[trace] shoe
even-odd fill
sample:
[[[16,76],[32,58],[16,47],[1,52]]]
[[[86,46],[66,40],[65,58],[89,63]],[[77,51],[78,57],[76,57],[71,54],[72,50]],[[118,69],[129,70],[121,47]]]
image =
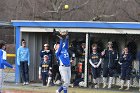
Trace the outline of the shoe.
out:
[[[108,85],[105,84],[103,84],[103,88],[104,88]]]
[[[26,85],[26,82],[24,82],[23,85]]]
[[[73,88],[74,87],[73,83],[71,87]]]
[[[24,83],[27,85],[29,85],[29,82]]]
[[[124,80],[121,80],[121,87],[118,89],[121,90],[124,88]]]
[[[49,87],[51,86],[47,84],[47,87]]]
[[[57,89],[56,92],[56,93],[60,93]]]
[[[127,88],[124,90],[129,90],[130,88],[130,80],[128,80],[127,83]]]
[[[95,85],[96,90],[98,87],[98,85]]]
[[[109,77],[109,80],[108,89],[111,89],[113,80],[113,77]]]
[[[74,87],[73,84],[69,84],[69,87]]]
[[[111,86],[109,84],[108,89],[111,89]]]

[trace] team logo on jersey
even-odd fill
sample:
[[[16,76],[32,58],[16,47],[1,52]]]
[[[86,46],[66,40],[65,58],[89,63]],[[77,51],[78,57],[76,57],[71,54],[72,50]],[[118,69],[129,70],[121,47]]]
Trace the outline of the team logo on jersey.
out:
[[[63,43],[63,47],[65,47],[65,43]]]
[[[42,65],[42,67],[48,67],[48,65]]]
[[[96,59],[100,57],[97,56],[92,56],[92,59]]]

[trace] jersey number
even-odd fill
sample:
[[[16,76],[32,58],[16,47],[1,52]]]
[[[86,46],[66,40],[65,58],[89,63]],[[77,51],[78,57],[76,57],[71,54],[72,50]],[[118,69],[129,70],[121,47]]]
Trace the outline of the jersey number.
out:
[[[65,55],[64,53],[64,58],[70,57],[69,56],[67,52]]]

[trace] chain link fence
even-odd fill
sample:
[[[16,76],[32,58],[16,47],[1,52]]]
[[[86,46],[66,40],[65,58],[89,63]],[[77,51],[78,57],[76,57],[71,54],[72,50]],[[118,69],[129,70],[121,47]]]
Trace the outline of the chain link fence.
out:
[[[118,34],[90,34],[89,54],[89,56],[92,52],[92,44],[97,44],[97,48],[99,54],[100,53],[108,48],[107,45],[110,40],[113,44],[113,49],[118,52],[118,57],[117,64],[115,65],[113,77],[114,77],[113,80],[112,84],[116,86],[121,86],[121,78],[120,80],[121,72],[121,65],[119,64],[120,60],[120,57],[124,48],[127,46],[129,50],[133,57],[132,68],[130,76],[131,77],[130,82],[132,87],[138,87],[139,85],[139,60],[140,58],[138,57],[140,48],[139,40],[140,42],[140,36],[138,35],[119,34]],[[80,76],[82,79],[84,74],[85,58],[84,56],[85,50],[85,38],[83,34],[82,36],[78,37],[77,38],[70,41],[70,53],[71,59],[75,61],[75,62],[72,63],[72,81],[73,83],[78,76]],[[88,81],[89,87],[93,82],[92,80],[94,75],[92,74],[91,67],[90,63],[88,61]],[[103,67],[104,61],[103,61],[101,65],[102,65],[101,70],[100,83],[102,86],[103,80]],[[71,37],[75,37],[75,35],[71,35]],[[80,80],[83,81],[83,79]],[[104,58],[102,59],[104,60]],[[126,87],[126,84],[125,85]]]
[[[139,60],[140,58],[138,56],[140,50],[140,46],[139,42],[140,40],[140,36],[138,35],[119,34],[90,34],[90,36],[89,41],[90,39],[89,48],[89,56],[92,52],[92,44],[97,44],[98,48],[98,53],[100,53],[106,49],[107,49],[107,44],[110,40],[113,44],[113,47],[117,52],[119,56],[118,60],[118,64],[116,66],[114,74],[114,78],[112,84],[116,86],[120,86],[121,84],[120,79],[121,71],[121,67],[119,63],[120,56],[122,53],[122,51],[126,45],[128,47],[130,52],[133,56],[133,60],[131,74],[131,86],[134,87],[138,87],[139,83]],[[85,50],[85,34],[81,34],[77,33],[73,34],[74,33],[70,34],[70,46],[69,51],[71,59],[72,60],[73,60],[71,64],[72,64],[71,68],[72,72],[72,77],[71,82],[74,83],[77,79],[81,78],[81,81],[83,81],[84,74]],[[88,61],[88,81],[89,87],[92,82],[93,74],[92,76],[91,70],[91,66]],[[15,45],[13,44],[7,44],[7,53],[14,54],[15,54]],[[7,60],[12,64],[14,64],[15,60],[15,58],[13,57],[8,57]],[[101,69],[100,84],[102,87],[103,79],[102,81],[103,77],[102,71],[103,67]],[[102,62],[102,66],[103,64],[105,62]]]

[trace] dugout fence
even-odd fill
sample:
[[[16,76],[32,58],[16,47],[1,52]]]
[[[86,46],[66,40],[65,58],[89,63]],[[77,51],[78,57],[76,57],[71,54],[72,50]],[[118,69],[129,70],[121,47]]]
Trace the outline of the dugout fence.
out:
[[[140,47],[139,42],[140,38],[139,33],[140,35],[140,24],[138,23],[123,23],[95,22],[71,22],[45,21],[21,21],[16,20],[12,22],[16,29],[16,50],[20,45],[20,39],[23,38],[27,41],[27,44],[31,52],[31,58],[30,75],[31,73],[30,80],[38,80],[37,75],[38,77],[38,65],[40,60],[38,55],[40,50],[45,42],[48,42],[52,48],[55,40],[52,35],[53,29],[56,28],[56,30],[68,30],[70,34],[70,43],[75,40],[76,40],[77,45],[80,41],[85,43],[85,54],[83,59],[84,61],[85,66],[84,67],[84,87],[87,87],[90,82],[91,82],[89,69],[90,67],[88,61],[88,56],[90,53],[91,44],[97,42],[95,43],[99,43],[100,47],[102,47],[100,51],[101,51],[106,48],[106,43],[109,41],[115,42],[113,43],[116,44],[116,47],[118,50],[120,54],[125,45],[131,46],[133,51],[131,52],[137,52],[133,54],[136,55],[139,51]],[[138,86],[138,82],[139,64],[138,59],[135,58],[133,65],[134,71],[135,69],[134,74],[132,71],[132,85],[134,86]],[[115,85],[119,85],[119,74],[120,73],[116,74],[116,78],[114,79],[114,83]],[[17,66],[16,77],[16,82],[20,82],[19,75],[18,67]],[[77,66],[80,65],[78,64],[80,59],[77,56],[76,60],[78,60]],[[101,81],[102,83],[102,78]]]

